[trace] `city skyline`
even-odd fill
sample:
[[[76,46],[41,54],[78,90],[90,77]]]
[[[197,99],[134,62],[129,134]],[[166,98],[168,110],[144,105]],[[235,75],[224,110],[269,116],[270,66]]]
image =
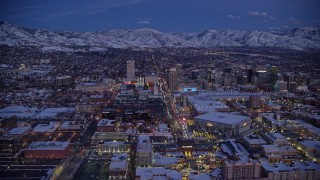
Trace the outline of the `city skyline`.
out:
[[[2,5],[0,9],[0,21],[4,21],[26,27],[40,29],[46,29],[55,31],[62,30],[83,32],[86,31],[96,31],[112,29],[131,29],[148,28],[155,29],[166,32],[198,32],[207,29],[228,29],[251,30],[274,30],[310,26],[314,26],[318,27],[320,25],[319,8],[319,3],[315,0],[307,1],[301,1],[297,0],[291,1],[261,0],[257,1],[249,0],[237,1],[233,0],[223,1],[216,0],[212,1],[207,0],[201,1],[191,1],[183,2],[178,0],[172,1],[145,0],[97,1],[93,3],[89,1],[70,1],[66,2],[60,1],[43,1],[39,2],[31,0],[23,2],[13,1],[2,1]]]
[[[142,180],[159,179],[182,180],[225,180],[242,179],[269,180],[290,179],[295,180],[320,179],[320,21],[319,0],[200,0],[100,0],[36,1],[2,0],[0,9],[0,179],[47,179],[58,180],[117,179]]]

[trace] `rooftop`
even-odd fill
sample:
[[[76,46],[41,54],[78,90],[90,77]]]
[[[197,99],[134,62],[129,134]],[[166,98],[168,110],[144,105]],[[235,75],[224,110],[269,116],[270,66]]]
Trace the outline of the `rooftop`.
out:
[[[34,116],[37,113],[38,109],[36,108],[32,108],[24,106],[7,106],[7,107],[0,109],[0,118],[9,118],[15,116],[19,117],[20,118],[30,118]]]
[[[219,108],[228,108],[229,110],[229,107],[223,103],[214,99],[213,96],[209,95],[200,95],[196,96],[188,96],[188,100],[198,112],[202,112],[205,113],[209,112],[214,111]]]
[[[115,120],[103,119],[102,119],[98,122],[97,126],[114,126],[113,122],[117,122]]]
[[[250,136],[245,136],[244,138],[248,143],[253,144],[267,144],[267,143],[264,139],[259,136],[253,135],[248,135]]]
[[[307,162],[307,161],[302,163],[298,162],[294,162],[292,167],[286,165],[286,164],[279,162],[281,163],[277,163],[271,164],[265,161],[262,161],[261,164],[263,168],[270,172],[275,172],[288,171],[305,170],[320,170],[320,165],[313,162]]]
[[[20,135],[25,133],[29,131],[31,131],[31,127],[19,127],[11,129],[8,133],[10,135]]]
[[[166,165],[175,164],[178,162],[178,158],[174,157],[169,157],[158,154],[160,153],[155,153],[153,156],[153,162],[152,160],[153,165],[158,166],[162,166]]]
[[[150,137],[147,135],[139,135],[138,138],[137,152],[151,152],[152,150],[152,146],[150,141]]]
[[[150,168],[146,167],[138,167],[140,168],[136,168],[136,176],[140,176],[140,180],[158,179],[162,179],[167,180],[165,179],[177,180],[181,180],[182,178],[182,174],[179,172],[172,170],[168,170],[163,167],[154,167]]]
[[[64,108],[47,108],[45,109],[35,116],[35,118],[41,119],[46,118],[51,118],[55,117],[58,113],[65,112],[72,112],[76,109],[74,108],[68,108],[62,107]]]
[[[315,148],[320,150],[320,141],[300,141],[299,143],[306,147],[310,147]]]
[[[70,143],[67,141],[58,141],[52,142],[54,141],[43,142],[39,141],[37,142],[33,142],[29,145],[28,149],[35,150],[63,150],[67,148],[67,147]]]
[[[209,112],[209,113],[198,116],[195,117],[195,119],[203,120],[208,121],[219,123],[227,124],[232,125],[234,125],[247,120],[251,117],[246,116],[230,114],[229,113],[213,112]]]
[[[291,146],[286,146],[270,145],[262,145],[263,148],[265,152],[281,152],[292,151],[296,151],[296,152],[298,151]]]
[[[60,123],[58,122],[50,122],[50,124],[39,124],[33,128],[33,132],[54,132],[60,125]]]

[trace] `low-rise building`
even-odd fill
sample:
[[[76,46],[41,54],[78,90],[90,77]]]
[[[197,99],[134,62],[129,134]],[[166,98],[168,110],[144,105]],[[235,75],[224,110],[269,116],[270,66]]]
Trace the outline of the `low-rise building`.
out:
[[[97,132],[114,132],[115,130],[115,125],[116,121],[115,120],[103,119],[102,119],[98,122],[97,127]]]
[[[293,162],[291,167],[283,163],[277,163],[271,164],[265,161],[263,161],[262,163],[261,161],[262,169],[262,175],[268,179],[270,180],[272,179],[276,180],[281,179],[286,179],[299,180],[303,179],[308,180],[312,180],[319,179],[320,175],[320,165],[313,162],[302,162],[304,163],[297,162]]]
[[[281,133],[270,132],[262,135],[266,139],[269,144],[273,144],[279,146],[286,146],[290,143],[289,142]]]
[[[298,151],[291,146],[286,146],[268,145],[262,145],[262,153],[267,157],[269,162],[271,163],[283,161],[284,162],[290,162],[299,158],[299,156]]]
[[[195,124],[198,125],[204,129],[206,129],[210,131],[215,131],[230,134],[228,135],[236,136],[240,135],[250,130],[251,118],[247,116],[238,115],[226,113],[216,112],[211,112],[209,113],[198,116],[197,115],[194,119]]]
[[[182,179],[182,173],[178,172],[174,170],[166,169],[162,167],[154,167],[150,168],[144,167],[138,167],[136,170],[136,175],[135,180],[144,180],[161,179],[180,180]]]
[[[151,165],[152,161],[152,145],[150,141],[150,137],[147,135],[140,135],[138,136],[137,153],[137,166],[147,166]]]
[[[63,158],[68,154],[71,148],[70,142],[66,141],[54,141],[56,142],[51,141],[47,142],[43,142],[37,141],[38,142],[33,142],[29,145],[27,149],[24,150],[24,154],[25,158],[47,159],[54,158],[59,158],[57,159]]]
[[[10,138],[15,139],[19,139],[29,133],[32,129],[32,128],[28,126],[23,126],[25,127],[18,127],[14,128],[9,131],[8,130],[7,136]]]
[[[128,167],[127,169],[128,164],[128,160],[131,160],[129,159],[128,158],[128,154],[124,153],[120,153],[122,154],[114,154],[111,160],[109,167],[109,179],[127,179],[127,173]]]
[[[297,143],[298,149],[300,149],[309,156],[312,157],[319,158],[320,156],[320,141],[298,141]]]
[[[243,143],[245,147],[253,150],[258,149],[263,145],[267,145],[267,143],[264,139],[257,135],[249,135],[244,137],[243,138]]]

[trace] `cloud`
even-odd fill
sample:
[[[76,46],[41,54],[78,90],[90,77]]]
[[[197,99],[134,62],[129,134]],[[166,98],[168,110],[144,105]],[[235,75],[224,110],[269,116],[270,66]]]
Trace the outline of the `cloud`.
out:
[[[289,20],[290,23],[297,25],[301,24],[302,23],[298,20],[292,17],[290,17]]]
[[[152,23],[148,20],[141,20],[136,23],[141,24],[142,24],[146,25]]]
[[[227,17],[231,19],[240,19],[240,17],[231,15],[232,14],[228,14]]]
[[[269,15],[265,12],[251,11],[247,13],[252,16],[259,16],[266,17]]]
[[[276,18],[272,16],[270,16],[269,19],[274,20],[276,20]]]

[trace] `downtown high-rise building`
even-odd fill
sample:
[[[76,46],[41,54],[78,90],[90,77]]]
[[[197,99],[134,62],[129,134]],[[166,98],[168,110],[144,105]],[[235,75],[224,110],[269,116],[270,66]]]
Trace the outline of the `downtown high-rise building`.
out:
[[[127,62],[127,79],[130,80],[135,80],[135,61],[129,60]]]
[[[167,84],[169,91],[174,92],[176,90],[177,86],[177,72],[176,68],[169,68],[171,69],[167,70],[165,76]]]

